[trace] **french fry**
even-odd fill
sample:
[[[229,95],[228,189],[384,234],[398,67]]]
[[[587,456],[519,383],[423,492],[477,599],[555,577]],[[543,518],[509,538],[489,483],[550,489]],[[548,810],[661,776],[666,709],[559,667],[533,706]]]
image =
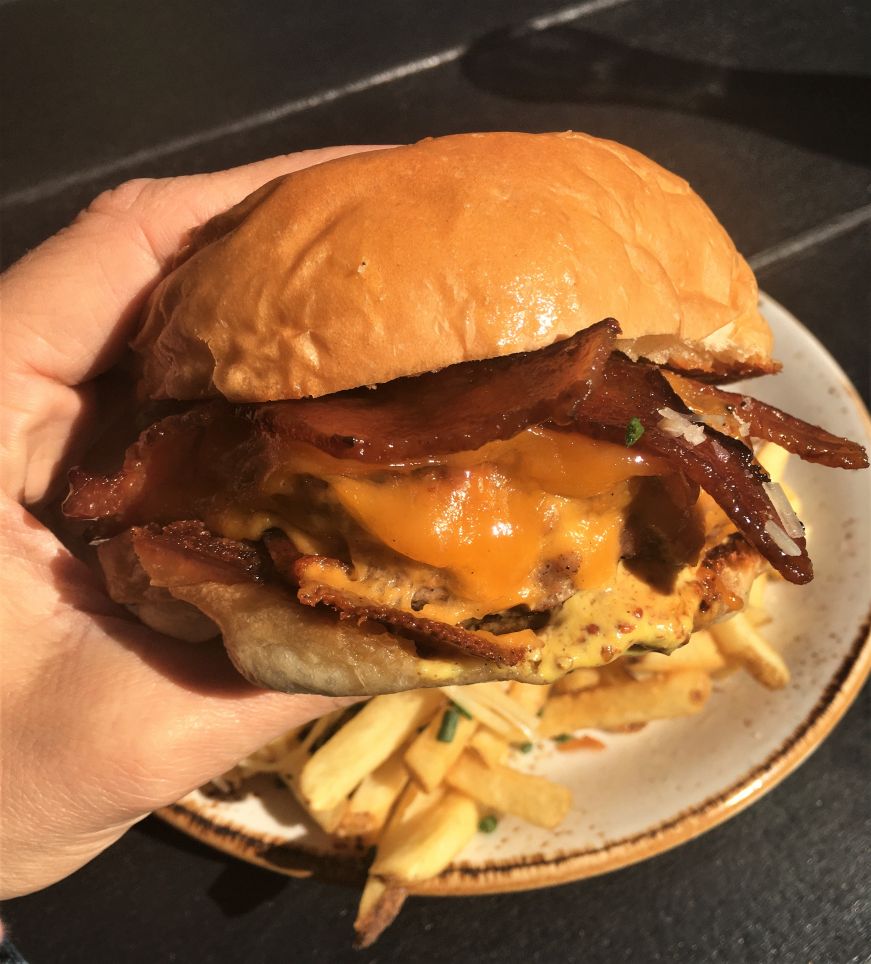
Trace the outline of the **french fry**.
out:
[[[554,683],[552,689],[553,695],[568,693],[591,688],[599,684],[601,680],[598,670],[593,668],[581,668],[571,672]]]
[[[527,739],[525,732],[517,723],[508,719],[477,698],[476,691],[479,684],[467,686],[448,686],[442,687],[442,691],[459,706],[471,714],[477,722],[510,740],[522,740]]]
[[[468,843],[477,831],[479,817],[477,805],[464,794],[448,791],[434,804],[411,816],[407,814],[397,827],[391,826],[379,846],[371,870],[373,875],[403,883],[428,879],[440,873]]]
[[[383,932],[393,921],[401,910],[407,895],[407,890],[392,883],[385,882],[382,878],[369,875],[362,893],[354,926],[356,937],[354,946],[358,949],[364,949],[372,945]]]
[[[424,791],[414,781],[409,781],[400,796],[383,831],[378,846],[389,848],[392,838],[401,838],[407,825],[420,815],[429,811],[440,801],[445,791],[445,787],[440,787],[431,792]]]
[[[743,611],[748,620],[755,626],[763,625],[770,622],[771,618],[766,609],[764,598],[767,580],[763,574],[755,580],[751,587],[745,607]]]
[[[383,762],[373,773],[365,777],[351,796],[340,823],[335,832],[340,836],[359,836],[370,838],[377,834],[384,826],[394,804],[408,782],[409,776],[401,750]]]
[[[664,719],[694,714],[703,707],[710,693],[711,681],[707,673],[696,670],[686,670],[643,680],[620,683],[553,697],[545,706],[539,732],[543,738],[553,737],[583,728],[606,729],[658,719]]]
[[[498,766],[506,760],[509,750],[509,745],[505,739],[489,730],[484,728],[479,728],[472,737],[469,745],[481,758],[486,765],[492,767]]]
[[[724,671],[727,664],[709,631],[701,630],[693,634],[685,645],[669,654],[655,653],[648,653],[640,657],[632,666],[633,672],[665,673],[691,669],[704,671],[713,674]]]
[[[489,767],[472,754],[466,751],[445,778],[448,785],[467,794],[489,809],[516,815],[536,825],[550,829],[556,827],[566,815],[571,805],[571,795],[567,788],[541,777],[522,773],[503,766]]]
[[[438,738],[443,722],[443,712],[438,712],[431,722],[412,742],[405,754],[404,761],[409,771],[425,790],[432,791],[442,782],[446,773],[456,761],[472,737],[477,727],[476,722],[458,714],[456,729],[450,742],[442,742]]]
[[[511,682],[507,695],[531,713],[535,715],[547,700],[550,689],[549,684],[534,684],[515,682]]]
[[[785,687],[789,683],[790,677],[789,670],[781,657],[755,629],[743,614],[738,613],[729,620],[712,627],[711,631],[717,644],[725,656],[738,662],[758,681],[771,690]]]
[[[533,738],[538,724],[536,712],[527,708],[524,704],[509,696],[501,683],[482,683],[465,686],[447,686],[442,689],[456,703],[463,708],[482,724],[511,740],[528,740]]]
[[[299,780],[299,792],[306,805],[314,811],[329,811],[347,798],[360,782],[398,749],[436,710],[444,698],[436,690],[416,690],[374,697],[355,716],[314,753],[303,767]]]

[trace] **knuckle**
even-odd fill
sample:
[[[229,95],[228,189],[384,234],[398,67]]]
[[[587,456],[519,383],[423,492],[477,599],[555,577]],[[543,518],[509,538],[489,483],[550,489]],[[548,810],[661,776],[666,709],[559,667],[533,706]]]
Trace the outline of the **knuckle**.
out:
[[[122,183],[99,194],[88,206],[83,213],[84,217],[90,214],[105,215],[123,215],[138,206],[156,182],[153,178],[137,178]]]

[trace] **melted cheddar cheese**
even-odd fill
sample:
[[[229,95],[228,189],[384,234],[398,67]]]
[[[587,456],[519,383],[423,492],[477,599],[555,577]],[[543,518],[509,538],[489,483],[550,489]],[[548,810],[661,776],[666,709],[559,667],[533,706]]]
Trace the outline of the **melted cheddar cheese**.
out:
[[[264,480],[265,504],[226,511],[212,524],[226,536],[256,540],[267,527],[283,528],[304,552],[321,553],[318,536],[284,510],[300,476],[315,477],[325,484],[334,503],[333,518],[346,514],[375,542],[438,576],[452,605],[427,607],[426,615],[454,622],[524,604],[534,606],[543,599],[542,567],[561,565],[577,590],[600,588],[612,582],[620,553],[620,537],[629,500],[629,479],[668,471],[658,460],[626,448],[582,436],[534,427],[507,441],[491,442],[480,449],[430,460],[387,467],[334,458],[304,444],[293,445],[290,458]],[[366,554],[349,541],[356,578],[370,583]],[[409,608],[410,592],[393,593],[389,604]],[[413,573],[419,585],[427,585],[425,573]]]

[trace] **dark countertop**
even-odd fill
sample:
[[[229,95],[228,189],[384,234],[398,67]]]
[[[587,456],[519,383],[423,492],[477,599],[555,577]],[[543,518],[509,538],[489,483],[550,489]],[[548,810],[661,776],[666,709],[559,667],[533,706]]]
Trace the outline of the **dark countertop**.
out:
[[[281,152],[336,143],[409,141],[424,135],[476,129],[577,129],[629,143],[689,179],[710,204],[759,272],[760,284],[822,338],[868,401],[871,330],[871,131],[871,7],[861,2],[832,4],[821,0],[603,0],[560,7],[557,0],[301,2],[226,0],[160,0],[136,4],[95,1],[5,0],[0,5],[3,264],[7,264],[73,217],[97,192],[130,177],[215,169]],[[358,961],[861,962],[871,954],[871,801],[871,699],[867,690],[812,760],[751,809],[689,844],[635,867],[547,891],[459,900],[413,899],[374,949],[357,955],[348,950],[357,895],[351,890],[319,882],[287,880],[224,857],[149,819],[73,877],[38,894],[7,903],[2,910],[12,937],[30,962]]]

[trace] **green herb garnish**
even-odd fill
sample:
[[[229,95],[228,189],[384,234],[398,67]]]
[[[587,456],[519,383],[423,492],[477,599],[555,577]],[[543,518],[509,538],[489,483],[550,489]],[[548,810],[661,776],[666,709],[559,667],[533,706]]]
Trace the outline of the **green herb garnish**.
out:
[[[519,745],[518,748],[520,752],[526,754],[530,752],[535,748],[532,742],[526,742]]]
[[[496,817],[492,815],[487,815],[480,820],[478,827],[479,831],[485,833],[491,833],[495,831],[498,825],[498,821]]]
[[[458,713],[467,719],[472,720],[473,718],[472,714],[466,709],[462,706],[453,701],[452,700],[450,705],[456,709]]]
[[[573,739],[572,734],[563,733],[553,737],[553,741],[558,744],[565,743]]]
[[[455,704],[451,704],[445,711],[443,716],[437,736],[437,740],[441,742],[448,743],[452,742],[455,736],[460,714]]]
[[[627,424],[625,435],[625,446],[630,447],[636,444],[644,434],[645,430],[643,425],[638,417],[632,417]]]

